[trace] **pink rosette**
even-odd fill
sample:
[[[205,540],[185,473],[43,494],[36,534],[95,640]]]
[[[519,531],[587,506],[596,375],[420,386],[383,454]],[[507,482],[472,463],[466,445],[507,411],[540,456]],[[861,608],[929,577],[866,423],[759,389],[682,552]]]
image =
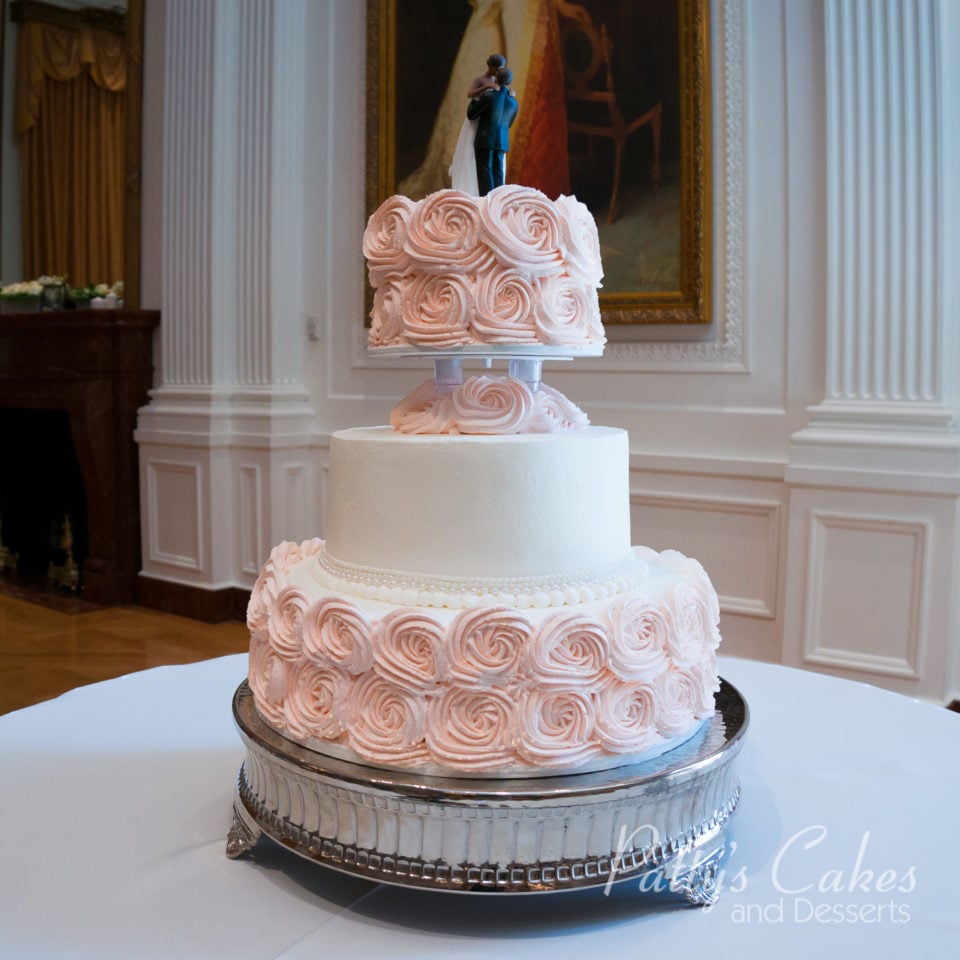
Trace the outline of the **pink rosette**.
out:
[[[369,218],[363,237],[363,252],[370,268],[371,284],[377,286],[376,278],[384,271],[403,272],[409,261],[404,249],[409,223],[414,207],[414,202],[404,196],[395,195],[387,199]]]
[[[266,630],[260,630],[252,634],[249,655],[248,681],[258,711],[267,722],[275,726],[281,726],[285,723],[284,703],[288,690],[289,673],[290,665],[278,655],[269,641]]]
[[[434,619],[414,609],[403,609],[392,612],[378,622],[372,644],[375,671],[401,688],[422,693],[435,689],[445,672],[444,638],[442,626]]]
[[[404,249],[415,268],[435,272],[444,272],[453,268],[468,270],[474,269],[491,256],[482,239],[478,199],[462,192],[451,190],[442,190],[432,194],[417,203],[409,220]]]
[[[599,304],[595,290],[566,275],[555,275],[541,278],[537,281],[538,295],[534,316],[537,328],[544,343],[556,345],[585,345],[605,341],[599,319]]]
[[[684,573],[689,579],[691,587],[696,591],[704,606],[704,618],[707,631],[707,642],[715,650],[721,642],[719,630],[720,610],[718,596],[704,568],[696,559],[688,557],[676,550],[665,550],[657,555],[657,559],[664,567]]]
[[[557,613],[543,622],[527,649],[526,673],[535,682],[546,686],[577,685],[586,689],[597,686],[606,675],[609,652],[609,640],[604,625],[592,618],[582,614]]]
[[[656,689],[652,683],[624,683],[618,680],[612,680],[599,691],[597,698],[597,730],[602,746],[612,753],[640,753],[663,741],[656,729]]]
[[[414,344],[437,347],[450,347],[470,342],[471,337],[469,328],[474,315],[474,295],[467,279],[456,273],[424,274],[414,277],[413,282],[404,289],[402,307],[407,339]]]
[[[279,572],[287,574],[293,566],[302,561],[303,557],[302,549],[300,544],[292,541],[282,541],[271,550],[270,559]]]
[[[322,668],[304,661],[299,664],[291,681],[289,693],[284,703],[285,726],[295,736],[302,739],[311,737],[323,740],[334,740],[344,731],[343,709],[350,682],[349,677],[342,671],[336,668]]]
[[[435,381],[431,378],[421,384],[392,409],[389,422],[397,432],[409,434],[437,434],[454,432],[453,411],[449,398],[437,393]]]
[[[455,426],[462,434],[511,434],[525,432],[532,406],[532,396],[525,384],[515,378],[507,377],[494,378],[483,376],[469,378],[455,390],[451,397],[451,401]]]
[[[462,770],[479,771],[501,766],[515,759],[512,746],[516,724],[514,717],[515,706],[509,692],[498,688],[491,688],[481,691],[452,686],[442,696],[432,700],[427,707],[426,743],[434,759],[442,763],[453,765]]]
[[[529,432],[553,432],[585,430],[590,424],[589,418],[583,411],[557,390],[541,383],[540,389],[534,396],[534,406],[528,426]]]
[[[248,603],[246,624],[251,633],[266,627],[268,622],[270,612],[276,601],[277,596],[285,584],[285,576],[278,571],[277,567],[272,559],[268,559],[262,568],[255,583]]]
[[[686,667],[698,662],[706,649],[712,648],[704,604],[699,594],[686,583],[677,583],[670,594],[665,598],[665,611],[668,617],[669,629],[666,651],[672,663],[678,667]]]
[[[672,667],[654,680],[657,702],[657,731],[666,738],[675,737],[690,731],[703,704],[702,680],[689,671]]]
[[[287,586],[280,592],[270,613],[268,628],[271,643],[278,656],[289,661],[295,661],[302,656],[302,625],[303,615],[310,603],[310,599],[299,587]]]
[[[373,306],[371,312],[371,325],[368,335],[368,347],[383,347],[401,344],[403,340],[404,327],[403,318],[403,305],[406,291],[411,282],[410,278],[389,273],[383,280],[374,294]]]
[[[536,189],[514,185],[507,185],[491,192],[480,202],[480,217],[489,246],[509,266],[517,265],[532,276],[541,276],[563,270],[561,218],[553,204],[546,196]]]
[[[574,766],[584,763],[600,754],[601,750],[595,738],[596,710],[592,696],[580,690],[546,689],[531,685],[521,693],[518,712],[518,752],[527,762],[544,767]]]
[[[458,682],[472,688],[508,683],[519,678],[524,652],[532,637],[532,628],[529,622],[515,610],[505,607],[469,609],[461,613],[448,630],[449,674]]]
[[[358,675],[368,670],[373,665],[370,640],[373,628],[357,607],[334,597],[325,597],[312,605],[304,614],[302,626],[303,655],[314,664],[322,667],[333,666],[341,668],[351,674]]]
[[[495,266],[478,276],[476,288],[476,312],[472,326],[473,333],[481,342],[528,344],[539,342],[533,317],[535,292],[531,282],[516,269]]]
[[[429,760],[429,754],[424,741],[425,729],[425,705],[422,696],[403,689],[373,672],[352,685],[348,693],[346,709],[346,731],[348,746],[367,759],[377,762],[414,763]]]
[[[663,610],[647,598],[634,596],[618,600],[606,612],[605,618],[610,630],[610,649],[609,664],[611,672],[621,680],[634,681],[651,681],[669,666],[666,653],[670,626]]]
[[[301,552],[304,559],[316,556],[323,552],[325,541],[320,538],[314,537],[301,542],[300,547]]]
[[[588,286],[597,287],[601,285],[603,274],[600,245],[596,221],[586,205],[571,196],[561,195],[555,202],[561,213],[561,220],[568,264],[584,281]]]

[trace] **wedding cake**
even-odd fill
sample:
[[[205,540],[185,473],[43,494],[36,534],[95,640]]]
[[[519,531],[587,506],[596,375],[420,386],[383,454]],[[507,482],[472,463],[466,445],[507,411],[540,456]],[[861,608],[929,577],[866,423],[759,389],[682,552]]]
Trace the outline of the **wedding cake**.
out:
[[[571,197],[552,202],[536,190],[505,185],[480,199],[447,189],[418,202],[393,196],[371,216],[363,246],[375,295],[368,343],[371,351],[432,356],[436,373],[395,407],[389,426],[341,430],[331,438],[327,538],[277,545],[260,573],[247,610],[251,637],[249,682],[258,714],[280,734],[320,754],[380,767],[451,777],[527,777],[603,769],[649,759],[691,739],[715,709],[719,608],[716,594],[702,566],[678,553],[630,546],[627,432],[591,425],[583,411],[539,379],[542,358],[598,355],[604,343],[596,290],[602,276],[596,226],[587,208]],[[472,355],[509,360],[509,376],[464,376],[462,362]]]

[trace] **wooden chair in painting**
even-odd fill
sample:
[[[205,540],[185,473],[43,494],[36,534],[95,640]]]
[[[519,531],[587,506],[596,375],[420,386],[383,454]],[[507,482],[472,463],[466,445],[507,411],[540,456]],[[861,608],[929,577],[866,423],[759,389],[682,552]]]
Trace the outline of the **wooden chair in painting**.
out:
[[[655,186],[660,182],[660,145],[662,114],[662,100],[631,116],[626,116],[617,91],[614,75],[614,48],[604,23],[597,27],[589,13],[583,6],[563,0],[553,0],[559,16],[560,35],[563,54],[568,133],[586,136],[591,154],[595,137],[610,139],[613,144],[613,171],[607,222],[612,223],[619,215],[619,193],[625,144],[631,135],[646,126],[650,127],[653,149],[651,175]]]

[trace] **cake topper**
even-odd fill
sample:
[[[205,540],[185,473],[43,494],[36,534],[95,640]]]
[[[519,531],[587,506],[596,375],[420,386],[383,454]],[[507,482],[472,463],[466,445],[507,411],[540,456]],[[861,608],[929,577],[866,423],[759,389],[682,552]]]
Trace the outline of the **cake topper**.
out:
[[[505,58],[500,54],[491,54],[487,60],[487,71],[473,80],[466,93],[470,101],[455,148],[449,172],[453,189],[475,196],[481,196],[505,182],[506,153],[509,149],[509,130],[515,120],[518,108],[516,93],[510,86],[513,74],[506,66]]]

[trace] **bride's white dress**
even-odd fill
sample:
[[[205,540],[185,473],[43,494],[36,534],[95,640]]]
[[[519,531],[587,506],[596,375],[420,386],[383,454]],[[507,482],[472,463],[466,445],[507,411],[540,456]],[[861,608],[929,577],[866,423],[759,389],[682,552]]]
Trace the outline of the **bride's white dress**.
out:
[[[474,120],[464,119],[454,151],[452,163],[449,168],[452,189],[461,191],[474,196],[479,195],[479,190],[474,145],[478,121]]]

